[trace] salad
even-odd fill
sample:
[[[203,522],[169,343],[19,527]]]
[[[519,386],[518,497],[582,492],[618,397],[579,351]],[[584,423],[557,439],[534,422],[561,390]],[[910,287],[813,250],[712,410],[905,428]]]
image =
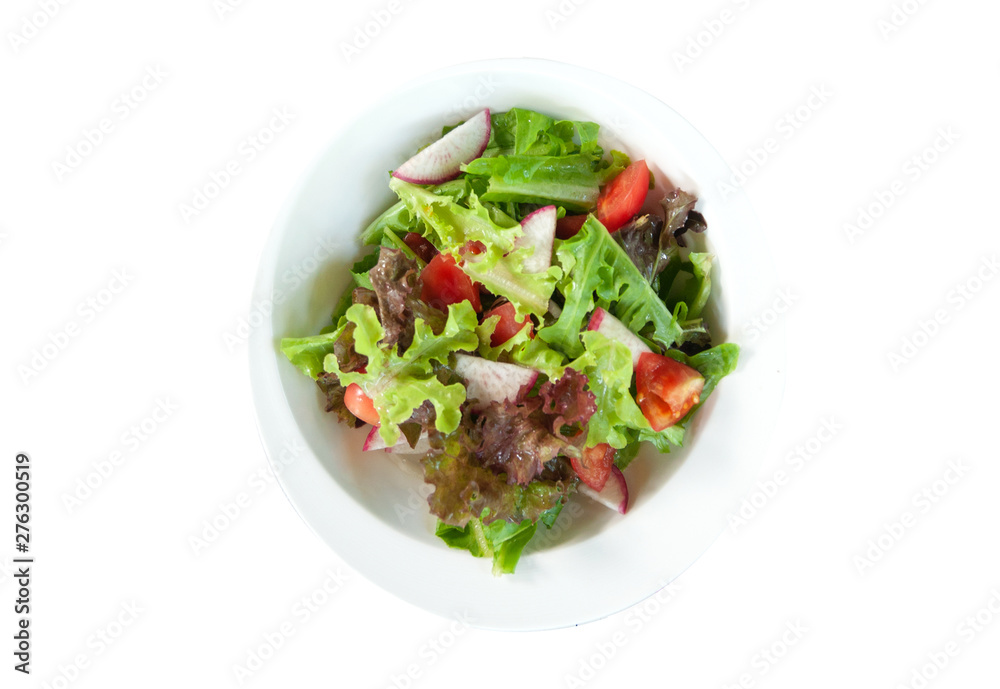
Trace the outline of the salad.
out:
[[[363,448],[417,455],[431,492],[427,503],[437,522],[436,534],[448,545],[492,560],[494,574],[512,573],[526,545],[539,528],[551,528],[568,499],[578,492],[624,514],[629,506],[625,470],[645,442],[664,453],[682,444],[689,421],[720,381],[736,367],[739,349],[732,343],[713,345],[703,314],[710,294],[713,256],[688,248],[689,238],[707,229],[695,196],[676,187],[664,195],[656,212],[642,212],[656,180],[645,162],[599,147],[597,123],[562,120],[516,107],[500,114],[486,110],[451,128],[392,172],[388,185],[399,199],[362,231],[362,243],[373,248],[352,267],[352,282],[335,307],[331,324],[316,336],[283,339],[280,347],[292,364],[317,381],[328,410],[353,427],[372,425]]]

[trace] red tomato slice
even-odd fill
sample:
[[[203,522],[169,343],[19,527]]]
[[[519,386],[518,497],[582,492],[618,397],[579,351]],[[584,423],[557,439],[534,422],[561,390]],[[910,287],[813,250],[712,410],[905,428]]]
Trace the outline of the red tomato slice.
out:
[[[464,300],[469,300],[476,312],[481,312],[481,306],[479,290],[475,288],[471,280],[458,266],[455,260],[451,255],[439,253],[431,259],[421,273],[422,287],[421,298],[430,305],[445,312],[448,305],[458,303]]]
[[[378,425],[380,420],[379,414],[375,408],[372,399],[368,397],[357,383],[353,383],[346,388],[344,400],[345,405],[350,412],[363,421],[372,425]]]
[[[509,301],[492,309],[484,314],[484,320],[492,316],[499,316],[500,318],[490,338],[491,346],[496,347],[509,340],[521,331],[526,325],[529,329],[529,337],[534,338],[533,324],[527,315],[521,321],[516,321],[516,309]]]
[[[585,214],[583,215],[567,215],[557,220],[556,227],[556,237],[560,239],[567,239],[577,234],[588,216]]]
[[[404,241],[409,248],[422,260],[428,264],[438,252],[434,245],[420,234],[413,232],[409,232],[404,236]]]
[[[655,431],[660,431],[675,424],[683,418],[693,406],[699,402],[705,381],[698,371],[669,357],[650,352],[646,352],[641,355],[636,369],[637,401],[643,414]]]
[[[597,201],[597,219],[611,232],[615,232],[627,223],[641,210],[647,194],[649,185],[649,171],[644,159],[632,163],[608,184],[604,188]]]
[[[617,451],[605,442],[594,447],[583,450],[581,458],[571,458],[571,465],[582,481],[596,491],[602,491],[610,475]]]

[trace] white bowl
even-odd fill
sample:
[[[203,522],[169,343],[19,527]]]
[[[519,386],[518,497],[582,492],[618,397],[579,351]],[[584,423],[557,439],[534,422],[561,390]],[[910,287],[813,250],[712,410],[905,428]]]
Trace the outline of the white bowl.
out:
[[[706,140],[673,110],[639,89],[583,68],[543,60],[515,59],[462,64],[419,79],[371,107],[328,144],[287,203],[263,252],[252,303],[254,313],[273,311],[252,333],[249,350],[253,392],[261,438],[281,485],[300,515],[344,561],[370,580],[408,602],[444,616],[459,616],[482,628],[516,630],[548,629],[579,624],[618,612],[657,592],[690,565],[726,527],[727,519],[755,477],[772,430],[783,387],[783,332],[770,332],[758,342],[742,342],[734,325],[747,323],[773,300],[775,287],[769,254],[751,208],[741,191],[723,200],[715,184],[729,177],[729,168]],[[339,295],[349,281],[348,268],[362,252],[357,235],[366,224],[394,201],[386,174],[440,132],[440,127],[487,107],[499,112],[518,105],[560,117],[596,121],[614,145],[646,160],[659,177],[698,194],[710,228],[706,236],[717,257],[711,313],[716,341],[733,340],[743,347],[738,371],[724,380],[696,417],[683,450],[667,455],[645,452],[625,471],[632,499],[624,517],[575,495],[550,532],[529,546],[513,575],[493,578],[489,561],[449,548],[433,534],[434,522],[424,501],[428,491],[418,472],[402,470],[390,454],[361,452],[365,431],[349,429],[323,410],[316,384],[290,365],[278,348],[281,337],[313,335],[328,323]]]

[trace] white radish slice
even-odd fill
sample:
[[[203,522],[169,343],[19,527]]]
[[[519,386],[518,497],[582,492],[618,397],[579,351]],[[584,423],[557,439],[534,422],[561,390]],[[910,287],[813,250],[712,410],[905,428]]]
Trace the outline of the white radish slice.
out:
[[[405,437],[401,436],[395,445],[389,447],[382,438],[378,426],[374,426],[370,431],[363,446],[363,451],[383,450],[387,452],[399,454],[424,454],[430,451],[430,444],[428,435],[426,431],[421,434],[415,446],[412,449]]]
[[[632,352],[633,368],[637,367],[640,356],[644,353],[652,351],[644,342],[619,320],[603,308],[597,307],[593,313],[588,325],[588,330],[600,332],[610,339],[624,344]]]
[[[526,385],[533,386],[539,375],[538,370],[514,364],[496,362],[476,356],[457,354],[455,370],[458,375],[465,379],[468,399],[477,399],[475,410],[484,408],[494,401],[516,400],[521,389]]]
[[[581,481],[578,487],[581,493],[601,504],[624,515],[628,508],[628,488],[622,472],[616,467],[612,466],[611,472],[602,490],[598,492]]]
[[[536,210],[524,218],[521,223],[523,234],[515,241],[515,248],[534,247],[534,252],[523,262],[523,269],[525,273],[540,273],[546,271],[550,265],[556,230],[557,212],[556,206],[550,205]]]
[[[459,174],[461,165],[472,161],[480,156],[488,145],[491,130],[490,117],[490,110],[487,108],[421,150],[394,171],[393,176],[407,182],[418,184],[435,184],[455,178]]]

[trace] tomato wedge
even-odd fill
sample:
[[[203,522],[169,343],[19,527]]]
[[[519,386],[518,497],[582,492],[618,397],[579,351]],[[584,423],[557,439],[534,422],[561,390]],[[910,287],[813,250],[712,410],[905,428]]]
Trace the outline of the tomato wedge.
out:
[[[529,316],[525,316],[521,321],[516,320],[516,309],[509,301],[492,309],[484,314],[484,320],[493,316],[499,316],[500,318],[490,338],[491,346],[496,347],[506,342],[519,333],[526,325],[529,329],[529,337],[534,338],[533,325]]]
[[[425,263],[429,263],[438,252],[434,245],[420,234],[413,232],[408,232],[404,238],[404,243]]]
[[[352,383],[347,387],[344,398],[344,403],[348,410],[358,418],[367,423],[373,425],[378,425],[380,421],[379,415],[374,406],[372,399],[368,397],[357,383]]]
[[[644,159],[632,163],[608,184],[604,188],[597,201],[597,219],[611,232],[615,232],[631,220],[642,209],[649,187],[649,171]]]
[[[458,266],[452,255],[439,253],[432,258],[421,272],[421,280],[423,284],[421,294],[421,299],[430,305],[445,312],[448,305],[458,303],[464,300],[469,300],[477,313],[482,310],[479,291],[474,285],[472,281]]]
[[[601,491],[609,478],[616,454],[616,450],[606,443],[602,443],[594,447],[583,450],[582,455],[579,459],[571,457],[571,464],[574,470],[583,482],[596,491]]]
[[[557,220],[556,227],[556,237],[560,239],[568,239],[577,234],[588,216],[585,214],[583,215],[567,215]]]
[[[636,369],[637,401],[643,414],[655,431],[661,431],[677,423],[699,402],[705,381],[698,371],[669,357],[651,352],[645,352],[640,357]]]

